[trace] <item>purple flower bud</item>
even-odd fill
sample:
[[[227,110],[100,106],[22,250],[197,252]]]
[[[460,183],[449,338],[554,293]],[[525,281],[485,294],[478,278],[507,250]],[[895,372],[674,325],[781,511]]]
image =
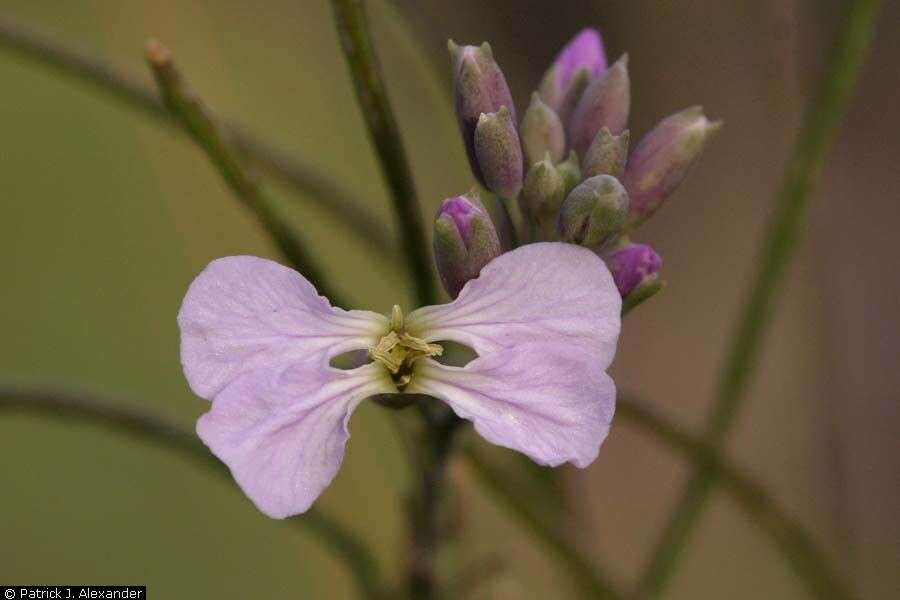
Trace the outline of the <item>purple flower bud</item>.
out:
[[[442,204],[437,214],[434,227],[434,248],[436,264],[443,284],[449,295],[455,298],[466,282],[478,276],[482,268],[494,258],[501,254],[501,248],[497,233],[487,212],[475,191],[468,194],[447,199]]]
[[[521,189],[523,176],[523,162],[521,145],[514,120],[507,107],[503,106],[497,112],[480,115],[475,131],[474,143],[477,162],[483,178],[484,185],[493,192],[503,198],[515,198]]]
[[[475,130],[481,114],[498,112],[504,105],[509,111],[513,121],[516,122],[515,109],[511,95],[504,76],[494,59],[490,45],[486,42],[479,46],[458,46],[451,40],[448,44],[453,64],[454,102],[460,128],[467,154],[473,174],[480,183],[484,184],[483,176],[478,164],[474,144]]]
[[[662,262],[658,254],[648,245],[632,243],[628,243],[622,247],[614,251],[606,257],[606,262],[613,276],[614,281],[623,299],[649,286],[658,286],[659,274]]]
[[[595,29],[587,28],[578,33],[558,54],[549,70],[545,74],[539,89],[542,100],[559,115],[562,121],[566,122],[569,115],[590,81],[600,76],[607,69],[607,62],[600,34]]]
[[[541,100],[538,92],[532,95],[531,103],[524,116],[520,128],[520,132],[526,165],[530,166],[539,161],[549,152],[552,162],[558,162],[562,160],[565,154],[565,134],[562,122],[554,111]]]
[[[560,237],[567,242],[591,248],[599,249],[621,231],[628,213],[628,197],[624,188],[617,179],[609,175],[599,175],[588,179],[573,189],[565,200],[560,211],[558,224]]]
[[[584,158],[582,165],[582,171],[585,178],[606,174],[618,178],[622,178],[626,163],[630,134],[627,129],[618,136],[612,134],[608,128],[603,127],[595,137]]]
[[[703,113],[702,107],[692,107],[667,117],[642,139],[628,160],[623,181],[630,195],[631,203],[629,226],[636,226],[653,214],[682,181],[710,138],[721,126],[721,122],[710,122]]]
[[[624,55],[606,71],[603,76],[593,81],[587,88],[576,106],[569,124],[569,144],[582,158],[602,126],[606,127],[614,134],[619,134],[626,128],[630,107],[630,83],[627,66],[628,56]]]

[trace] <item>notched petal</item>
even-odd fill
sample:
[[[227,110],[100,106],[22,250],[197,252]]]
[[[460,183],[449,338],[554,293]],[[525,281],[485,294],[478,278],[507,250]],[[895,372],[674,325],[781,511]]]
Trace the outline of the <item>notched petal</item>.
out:
[[[272,518],[282,518],[305,512],[334,478],[342,462],[345,444],[349,438],[348,422],[353,411],[363,399],[392,390],[389,380],[374,364],[349,371],[322,369],[313,363],[295,365],[281,372],[257,371],[244,374],[227,386],[214,399],[211,410],[202,416],[197,423],[197,433],[214,454],[228,466],[240,487],[261,511]]]
[[[479,277],[468,282],[456,300],[448,304],[421,308],[411,313],[406,320],[407,327],[413,334],[429,341],[445,339],[465,344],[482,356],[524,344],[536,343],[563,344],[576,346],[593,355],[600,370],[608,367],[613,358],[620,329],[621,299],[608,269],[600,258],[587,249],[563,243],[540,243],[526,245],[498,257],[483,268]]]
[[[554,466],[569,462],[582,469],[594,460],[609,430],[615,407],[615,388],[611,379],[596,362],[592,354],[566,344],[533,343],[516,346],[503,352],[477,358],[463,368],[448,367],[429,360],[421,365],[408,391],[432,395],[449,404],[459,417],[473,421],[477,432],[492,443],[522,452],[541,465]]]
[[[368,348],[387,328],[387,317],[366,311],[347,311],[331,306],[302,275],[273,261],[249,256],[237,256],[215,260],[192,282],[177,317],[181,333],[181,358],[185,374],[194,392],[209,400],[236,379],[257,369],[282,370],[295,363],[316,361],[325,367],[331,357],[351,350]]]

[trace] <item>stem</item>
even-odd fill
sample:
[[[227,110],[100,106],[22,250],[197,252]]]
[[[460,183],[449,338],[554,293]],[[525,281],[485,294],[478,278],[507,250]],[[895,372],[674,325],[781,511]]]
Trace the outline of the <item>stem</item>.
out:
[[[441,407],[427,406],[425,410],[425,430],[421,445],[424,455],[419,462],[419,480],[414,494],[410,500],[411,550],[407,587],[412,598],[423,600],[433,600],[441,595],[436,565],[441,536],[441,498],[444,492],[446,466],[452,451],[456,431],[462,421]]]
[[[57,390],[23,388],[0,384],[0,411],[23,414],[32,414],[63,420],[74,420],[86,422],[174,451],[204,467],[231,483],[232,479],[226,467],[214,457],[192,432],[148,412],[122,406],[122,404],[100,399],[93,395]],[[360,598],[371,599],[382,597],[383,588],[377,562],[367,547],[355,534],[314,507],[290,522],[314,535],[340,559],[351,572]]]
[[[713,473],[725,491],[763,531],[776,546],[814,597],[835,600],[851,597],[809,533],[798,523],[789,517],[764,488],[747,475],[725,461],[716,445],[692,436],[655,414],[648,408],[632,400],[620,398],[617,403],[617,415],[652,433],[655,437],[673,450],[685,454],[695,465],[699,465]]]
[[[635,308],[653,296],[662,289],[664,285],[662,281],[657,280],[652,282],[643,284],[637,287],[622,300],[621,316],[624,317],[628,314]]]
[[[362,0],[331,0],[336,25],[345,57],[351,72],[358,101],[380,164],[383,176],[390,190],[402,240],[402,248],[410,266],[419,306],[434,303],[435,291],[429,260],[430,255],[423,230],[413,178],[398,127],[392,111],[369,29]]]
[[[745,395],[748,382],[756,367],[763,338],[770,324],[775,301],[783,287],[787,267],[799,241],[810,195],[850,99],[872,38],[879,0],[851,0],[820,88],[808,110],[804,126],[786,169],[776,203],[777,210],[762,247],[762,258],[723,368],[708,426],[708,441],[717,446],[732,428]],[[718,474],[708,463],[701,463],[690,480],[679,502],[642,579],[641,589],[649,595],[657,595],[663,590],[710,494]]]
[[[130,74],[120,71],[101,59],[75,47],[57,41],[55,37],[7,17],[0,17],[0,46],[36,63],[50,68],[79,82],[91,84],[95,89],[111,95],[126,105],[170,125],[178,125],[150,87]],[[375,216],[365,204],[357,201],[335,181],[261,140],[243,128],[233,124],[222,124],[225,135],[247,158],[270,174],[277,177],[299,192],[315,199],[320,206],[349,227],[376,252],[389,255],[394,251],[391,236],[378,222]]]
[[[301,241],[272,209],[273,203],[264,190],[245,168],[242,159],[231,145],[226,142],[222,130],[202,101],[191,89],[173,62],[170,52],[158,42],[151,40],[147,45],[147,61],[154,75],[165,105],[178,120],[219,171],[235,195],[252,213],[260,224],[269,234],[278,248],[294,267],[303,273],[316,287],[319,292],[335,301],[335,295],[327,286],[320,270],[310,258]]]
[[[548,548],[567,569],[585,598],[600,599],[621,599],[625,596],[616,590],[608,575],[586,557],[584,552],[573,545],[564,533],[552,525],[528,504],[522,501],[523,495],[518,493],[515,486],[505,475],[502,469],[495,466],[474,446],[468,446],[465,451],[465,456],[470,467],[481,484],[491,492],[496,500],[500,502]]]

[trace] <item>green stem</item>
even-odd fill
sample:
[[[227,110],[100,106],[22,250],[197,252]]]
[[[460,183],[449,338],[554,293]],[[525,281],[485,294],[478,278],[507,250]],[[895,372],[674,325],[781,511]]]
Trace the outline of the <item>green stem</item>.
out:
[[[344,54],[352,76],[356,93],[369,134],[380,162],[382,173],[391,193],[395,213],[402,237],[402,248],[410,265],[419,305],[426,305],[435,302],[435,291],[430,265],[430,254],[425,237],[412,175],[402,140],[389,100],[369,30],[362,0],[331,0],[336,25]]]
[[[789,516],[762,487],[750,477],[725,461],[716,445],[692,436],[635,401],[620,397],[617,403],[616,415],[637,425],[674,451],[684,454],[695,466],[701,466],[714,474],[723,489],[768,537],[788,562],[813,596],[819,598],[837,600],[851,597],[824,555],[806,530]]]
[[[432,600],[442,596],[440,578],[437,570],[438,554],[441,542],[441,508],[445,485],[446,467],[454,447],[454,439],[461,421],[443,407],[425,404],[424,417],[424,430],[420,440],[416,474],[416,483],[410,501],[411,551],[407,585],[410,597],[419,600]]]
[[[152,70],[165,105],[179,121],[216,167],[235,195],[252,213],[290,263],[312,282],[320,293],[338,303],[333,291],[329,289],[319,268],[312,260],[298,237],[273,210],[273,202],[266,192],[250,174],[232,145],[226,142],[224,133],[202,101],[191,89],[175,65],[168,50],[155,40],[147,43],[147,61]]]
[[[470,446],[465,449],[465,457],[474,474],[483,487],[489,490],[496,500],[500,502],[548,548],[567,569],[585,598],[600,599],[615,599],[624,597],[611,582],[610,577],[586,557],[585,552],[575,547],[564,533],[550,523],[527,503],[522,501],[522,495],[517,492],[516,487],[505,474],[502,469],[491,464],[490,460],[474,446]]]
[[[83,421],[171,450],[210,470],[231,484],[232,480],[227,468],[211,454],[192,432],[148,412],[122,406],[122,404],[100,399],[92,395],[59,390],[33,389],[4,385],[0,389],[0,411],[14,413],[39,415],[56,419]],[[339,558],[351,572],[360,598],[369,600],[384,597],[384,590],[376,560],[364,543],[354,534],[319,510],[314,508],[289,522],[313,534]]]
[[[59,42],[56,36],[42,32],[8,17],[0,17],[0,46],[40,65],[48,67],[79,82],[90,84],[96,89],[112,96],[126,105],[171,126],[179,124],[147,85],[130,74],[121,71],[99,58],[71,45]],[[377,224],[378,220],[365,204],[357,201],[335,181],[274,147],[263,142],[240,126],[233,124],[222,124],[226,137],[252,162],[301,193],[315,199],[318,205],[351,229],[376,252],[390,256],[394,251],[392,239],[387,230]]]
[[[719,444],[734,424],[750,378],[756,368],[763,338],[771,322],[776,300],[784,285],[786,270],[800,239],[809,199],[850,99],[872,38],[880,0],[851,0],[822,83],[808,110],[804,126],[786,169],[776,203],[776,212],[762,246],[762,258],[723,368],[708,426],[709,443]],[[667,583],[713,488],[718,474],[707,465],[697,467],[678,503],[642,578],[641,589],[649,595],[658,595]]]

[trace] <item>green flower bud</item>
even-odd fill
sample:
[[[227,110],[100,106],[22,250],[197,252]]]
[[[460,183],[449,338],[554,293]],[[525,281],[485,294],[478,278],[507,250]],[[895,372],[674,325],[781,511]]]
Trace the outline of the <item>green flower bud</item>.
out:
[[[497,112],[484,114],[479,117],[474,136],[475,151],[478,163],[486,188],[504,198],[513,198],[517,196],[522,187],[523,163],[521,146],[513,117],[508,108],[503,106]]]
[[[459,125],[467,154],[473,174],[480,183],[485,184],[476,156],[474,139],[475,129],[481,114],[497,112],[504,105],[511,113],[515,122],[515,107],[503,73],[494,58],[490,45],[486,42],[479,46],[458,46],[451,40],[448,45],[453,66],[454,102]]]
[[[609,175],[597,175],[586,180],[575,188],[568,196],[562,206],[559,217],[559,232],[562,239],[567,242],[591,248],[598,249],[616,236],[624,225],[628,212],[628,195],[621,183],[615,178]]]
[[[588,178],[598,175],[609,175],[621,179],[626,165],[630,134],[627,129],[619,135],[612,134],[608,128],[603,127],[594,139],[585,156],[582,165],[583,177]]]
[[[565,180],[548,156],[545,159],[533,165],[526,176],[522,193],[519,198],[521,211],[527,217],[538,240],[556,239],[555,225],[560,207],[565,197]]]
[[[563,158],[565,151],[565,136],[562,122],[553,110],[541,100],[539,94],[533,93],[531,103],[524,116],[520,128],[520,132],[526,164],[530,165],[541,160],[549,152],[552,162],[559,162]]]
[[[568,195],[581,181],[582,177],[582,173],[579,164],[578,157],[574,151],[571,150],[566,160],[556,165],[558,170],[564,181],[564,197]]]

